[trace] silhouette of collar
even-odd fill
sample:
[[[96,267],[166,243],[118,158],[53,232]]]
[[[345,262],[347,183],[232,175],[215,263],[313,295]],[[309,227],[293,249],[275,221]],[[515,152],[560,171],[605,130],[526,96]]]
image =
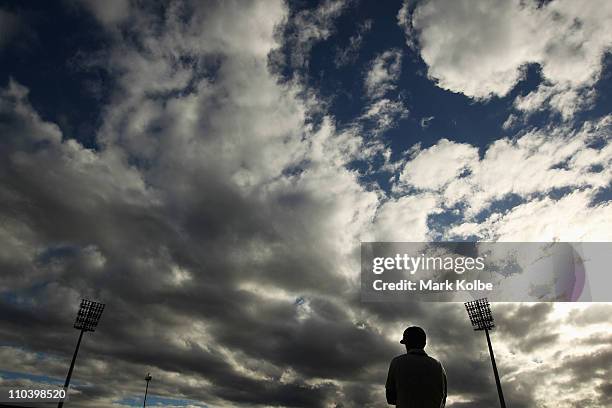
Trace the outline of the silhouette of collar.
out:
[[[407,350],[407,354],[428,355],[427,354],[423,349],[414,348],[412,349]]]

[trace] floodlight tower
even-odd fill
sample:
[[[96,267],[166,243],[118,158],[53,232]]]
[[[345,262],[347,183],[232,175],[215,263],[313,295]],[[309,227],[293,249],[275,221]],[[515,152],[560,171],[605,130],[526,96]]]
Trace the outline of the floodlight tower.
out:
[[[489,334],[489,330],[494,328],[495,326],[488,299],[484,298],[473,301],[464,303],[472,325],[475,331],[485,331],[493,369],[501,408],[506,408],[501,385],[498,373],[493,350]]]
[[[72,359],[70,367],[65,381],[64,388],[67,396],[70,381],[73,370],[78,352],[84,332],[89,331],[94,332],[97,326],[105,306],[105,304],[83,299],[82,299],[75,323],[73,328],[81,330],[78,340]],[[62,408],[64,403],[63,399],[58,405],[58,408]]]
[[[146,407],[146,401],[148,390],[149,382],[151,381],[152,377],[150,374],[149,372],[145,378],[146,384],[145,394],[143,404],[143,408]]]

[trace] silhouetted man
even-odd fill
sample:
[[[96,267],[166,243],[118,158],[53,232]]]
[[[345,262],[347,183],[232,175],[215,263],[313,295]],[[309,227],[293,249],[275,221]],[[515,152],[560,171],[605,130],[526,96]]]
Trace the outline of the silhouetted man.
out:
[[[400,408],[441,408],[445,406],[447,393],[447,383],[446,374],[440,362],[426,354],[424,350],[426,343],[426,334],[422,328],[414,326],[406,329],[400,342],[406,346],[407,353],[396,357],[391,361],[386,386],[386,394],[387,402]]]

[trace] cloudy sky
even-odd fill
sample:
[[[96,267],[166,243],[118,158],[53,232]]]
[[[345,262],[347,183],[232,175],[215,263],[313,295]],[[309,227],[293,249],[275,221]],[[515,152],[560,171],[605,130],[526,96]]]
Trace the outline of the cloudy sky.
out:
[[[27,387],[63,382],[77,337],[72,325],[82,296],[107,303],[98,331],[85,337],[73,377],[73,407],[125,407],[141,405],[145,373],[152,373],[149,402],[167,407],[383,407],[386,372],[390,359],[403,351],[398,338],[406,325],[419,324],[429,333],[428,352],[442,361],[449,375],[449,407],[491,408],[497,400],[484,337],[472,331],[461,303],[362,303],[359,298],[359,242],[450,240],[517,241],[612,241],[612,80],[612,4],[607,0],[369,2],[364,0],[284,1],[195,1],[66,0],[53,2],[0,2],[0,385]],[[515,304],[494,304],[498,328],[493,337],[508,407],[608,407],[612,405],[612,304]]]

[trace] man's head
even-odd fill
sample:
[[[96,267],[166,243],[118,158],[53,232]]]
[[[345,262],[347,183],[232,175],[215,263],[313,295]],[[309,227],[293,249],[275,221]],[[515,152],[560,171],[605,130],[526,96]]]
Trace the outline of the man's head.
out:
[[[423,349],[426,344],[426,335],[423,329],[419,327],[415,326],[411,326],[404,331],[402,340],[399,342],[405,345],[407,349]]]

